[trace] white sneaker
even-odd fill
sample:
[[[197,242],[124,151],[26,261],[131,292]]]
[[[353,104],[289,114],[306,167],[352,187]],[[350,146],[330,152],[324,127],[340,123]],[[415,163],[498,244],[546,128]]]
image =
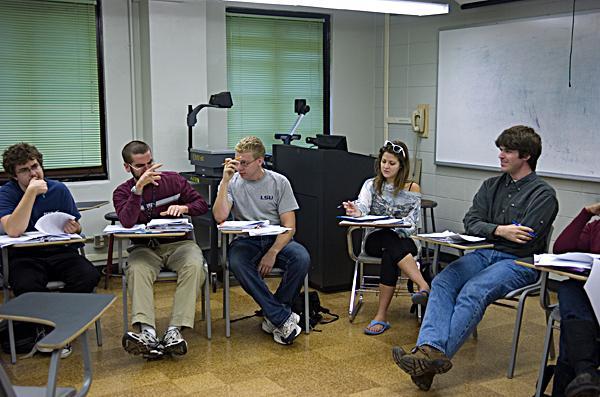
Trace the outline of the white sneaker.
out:
[[[70,344],[66,344],[61,350],[60,354],[60,358],[63,359],[69,357],[72,353],[72,345]],[[37,351],[38,351],[42,353],[51,353],[54,351],[51,349],[45,348],[41,348],[37,347]]]
[[[299,316],[293,312],[284,323],[282,326],[278,327],[273,330],[273,337],[276,342],[284,345],[288,345],[292,344],[294,340],[301,332],[301,328],[298,326],[297,321],[299,320]]]
[[[164,352],[167,353],[179,355],[183,355],[187,353],[187,342],[183,338],[179,329],[178,328],[174,328],[167,331],[163,337],[162,344],[164,348]]]
[[[272,322],[265,317],[264,317],[262,322],[261,327],[263,331],[269,334],[273,334],[274,330],[278,327],[276,327],[271,323]],[[295,312],[291,312],[291,317],[292,315],[296,324],[300,322],[300,316],[296,313]]]
[[[135,355],[141,354],[144,358],[154,359],[155,358],[159,358],[164,354],[163,347],[156,337],[147,331],[142,331],[141,333],[127,332],[123,335],[122,342],[123,348],[129,353]]]

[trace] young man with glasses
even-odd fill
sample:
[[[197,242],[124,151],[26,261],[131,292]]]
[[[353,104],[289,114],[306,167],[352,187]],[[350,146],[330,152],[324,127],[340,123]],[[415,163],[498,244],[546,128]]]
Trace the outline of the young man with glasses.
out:
[[[134,355],[141,354],[146,358],[159,358],[166,354],[184,355],[187,351],[187,343],[181,335],[181,328],[193,328],[196,302],[206,277],[202,252],[196,243],[186,237],[179,238],[159,238],[135,239],[130,249],[125,274],[127,279],[128,291],[132,298],[132,324],[140,328],[140,333],[128,332],[123,336],[122,343],[125,350]],[[175,172],[158,171],[162,164],[154,163],[151,148],[143,141],[132,141],[123,147],[122,154],[125,170],[131,174],[132,178],[122,183],[113,193],[113,201],[120,223],[125,227],[131,227],[136,224],[146,223],[155,218],[178,217],[184,215],[197,216],[208,212],[208,207],[202,196],[191,187],[187,180]],[[153,285],[160,271],[164,267],[176,272],[178,277],[169,326],[161,339],[156,336],[155,311],[153,296]]]
[[[539,275],[537,271],[515,264],[515,259],[544,252],[551,227],[558,211],[558,203],[554,189],[534,172],[542,149],[541,138],[532,128],[518,125],[503,131],[495,142],[500,151],[498,156],[503,174],[484,181],[463,220],[466,233],[484,237],[494,244],[494,249],[480,249],[466,255],[449,264],[433,281],[427,308],[415,348],[408,354],[399,347],[394,347],[392,353],[396,364],[411,377],[412,381],[422,390],[429,390],[435,375],[449,371],[452,366],[451,359],[471,334],[483,316],[488,305],[512,291],[533,283]]]
[[[262,330],[273,335],[275,342],[286,345],[292,344],[302,329],[298,326],[299,316],[291,310],[291,304],[298,293],[309,268],[310,258],[307,249],[292,239],[295,231],[295,211],[299,208],[292,191],[290,183],[283,175],[263,168],[265,152],[264,144],[256,137],[245,137],[235,146],[236,158],[225,160],[223,175],[213,209],[213,214],[217,223],[225,221],[231,212],[236,220],[269,220],[271,225],[280,225],[292,230],[275,236],[239,236],[230,244],[228,257],[229,266],[242,287],[260,306],[264,315]],[[274,266],[282,269],[285,273],[275,294],[271,293],[264,280]]]
[[[76,219],[67,221],[62,228],[65,233],[81,233],[81,226],[78,221],[80,216],[72,196],[67,187],[61,182],[44,177],[43,156],[35,147],[26,143],[20,143],[8,147],[3,154],[3,168],[12,178],[0,188],[0,221],[5,232],[12,237],[17,237],[25,232],[34,231],[36,222],[45,214],[58,211],[72,215]],[[64,292],[92,293],[100,278],[100,274],[92,264],[78,252],[81,244],[66,245],[59,245],[13,249],[9,249],[9,283],[15,295],[31,292],[47,291],[46,286],[49,281],[61,281],[65,283]],[[62,351],[61,357],[66,357],[70,352],[70,348]]]

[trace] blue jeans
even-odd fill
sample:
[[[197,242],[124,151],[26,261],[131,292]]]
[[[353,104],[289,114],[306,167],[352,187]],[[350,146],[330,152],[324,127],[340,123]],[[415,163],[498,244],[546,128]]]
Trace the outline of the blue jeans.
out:
[[[515,264],[516,256],[498,251],[487,249],[481,249],[466,255],[449,264],[442,272],[433,279],[431,292],[416,346],[428,345],[442,351],[451,359],[473,331],[482,318],[487,306],[511,291],[535,282],[538,276],[537,271]]]
[[[291,305],[300,290],[310,265],[310,257],[308,251],[300,244],[292,240],[278,253],[274,267],[284,270],[283,278],[276,292],[272,294],[258,271],[258,265],[261,259],[274,243],[276,236],[261,236],[257,237],[247,237],[237,238],[230,244],[228,256],[229,267],[244,290],[258,303],[266,317],[277,327],[281,326],[291,314]]]

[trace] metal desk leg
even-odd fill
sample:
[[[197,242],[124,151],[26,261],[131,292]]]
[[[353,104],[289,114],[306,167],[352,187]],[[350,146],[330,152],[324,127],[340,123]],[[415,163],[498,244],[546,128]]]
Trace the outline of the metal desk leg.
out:
[[[226,328],[225,333],[226,337],[230,337],[230,294],[229,287],[230,289],[229,270],[227,260],[227,245],[228,241],[227,234],[222,233],[222,248],[223,268],[224,298],[224,310],[225,324]]]
[[[60,360],[60,354],[62,349],[56,349],[52,353],[48,375],[48,382],[46,390],[46,397],[54,397],[56,393],[57,381],[57,376]]]

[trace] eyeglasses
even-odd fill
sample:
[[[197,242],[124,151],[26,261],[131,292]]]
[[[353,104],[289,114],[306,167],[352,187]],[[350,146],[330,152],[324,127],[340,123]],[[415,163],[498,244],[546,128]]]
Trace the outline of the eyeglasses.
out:
[[[386,140],[383,147],[386,148],[391,147],[391,148],[394,153],[399,154],[401,153],[403,157],[406,157],[406,155],[402,146],[395,144],[392,142],[388,140]]]
[[[257,158],[253,160],[248,162],[244,160],[239,161],[239,166],[243,168],[244,168],[250,165],[252,163],[259,159]]]
[[[30,167],[23,167],[16,170],[16,173],[19,174],[30,174],[32,171],[35,172],[39,171],[41,169],[41,165],[39,163],[35,163],[37,164],[34,164]]]
[[[130,163],[129,166],[134,169],[134,170],[139,171],[146,168],[150,167],[155,164],[153,159],[146,164],[137,166]]]

